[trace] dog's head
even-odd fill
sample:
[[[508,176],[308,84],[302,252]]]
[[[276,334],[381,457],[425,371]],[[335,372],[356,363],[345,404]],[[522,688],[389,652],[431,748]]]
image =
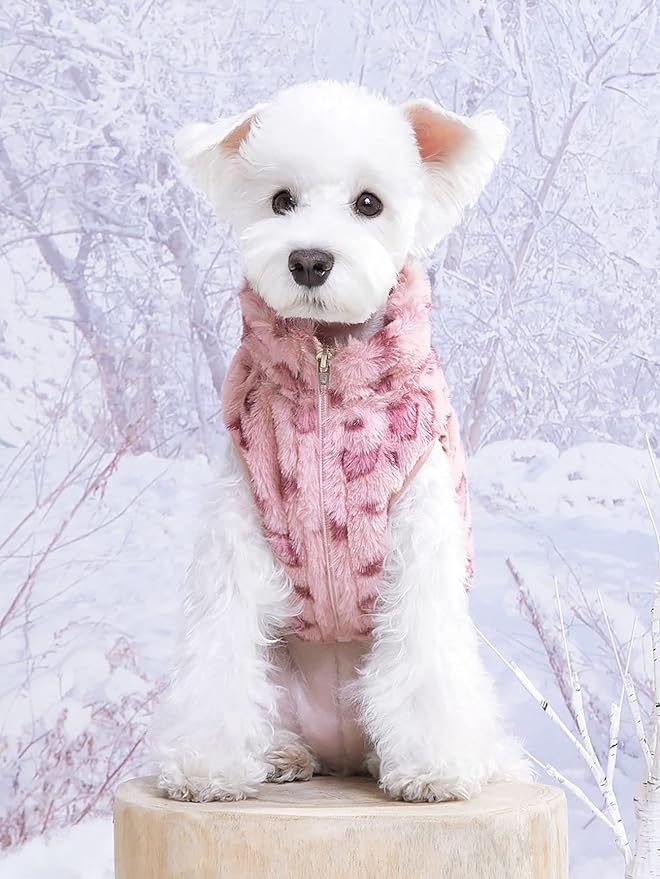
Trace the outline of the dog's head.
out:
[[[213,123],[187,125],[176,138],[176,149],[196,185],[209,197],[221,217],[229,221],[239,235],[246,277],[263,299],[283,317],[313,318],[319,321],[355,324],[365,321],[383,305],[407,257],[427,252],[458,223],[465,208],[476,202],[503,150],[508,130],[491,112],[464,119],[428,100],[412,100],[398,107],[358,86],[333,82],[316,82],[292,87],[241,115]]]

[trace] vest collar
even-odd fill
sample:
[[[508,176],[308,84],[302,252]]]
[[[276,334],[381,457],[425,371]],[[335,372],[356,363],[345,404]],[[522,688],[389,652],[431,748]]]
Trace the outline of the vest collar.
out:
[[[389,389],[408,382],[422,369],[435,368],[436,362],[431,347],[431,291],[425,271],[418,263],[410,262],[405,265],[388,297],[382,328],[366,339],[350,339],[343,345],[330,349],[331,361],[330,391],[339,392],[343,400],[360,399],[383,387]],[[243,325],[242,345],[248,347],[263,376],[276,383],[288,397],[315,390],[317,382],[317,355],[322,347],[315,335],[316,321],[282,318],[246,283],[240,294]]]

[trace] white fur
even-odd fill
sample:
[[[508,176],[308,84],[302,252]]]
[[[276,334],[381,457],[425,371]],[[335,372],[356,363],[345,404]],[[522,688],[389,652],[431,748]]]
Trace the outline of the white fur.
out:
[[[391,550],[386,563],[373,645],[366,655],[355,692],[368,741],[367,768],[391,797],[413,801],[432,801],[475,796],[487,781],[530,777],[516,742],[503,730],[491,682],[480,660],[464,587],[465,557],[464,532],[444,452],[439,444],[393,508],[390,529]],[[173,798],[200,801],[243,798],[254,794],[259,782],[308,779],[319,766],[315,756],[292,728],[285,695],[275,683],[274,639],[294,613],[287,580],[266,544],[236,452],[226,443],[189,578],[184,624],[173,680],[150,737],[153,756],[160,766],[159,785]]]
[[[530,777],[516,742],[503,731],[491,682],[480,659],[476,634],[470,619],[464,583],[466,560],[464,530],[445,454],[439,443],[412,483],[392,509],[390,524],[390,552],[385,567],[380,604],[376,614],[375,641],[361,672],[359,691],[362,721],[378,757],[381,787],[394,798],[415,801],[466,799],[478,793],[487,781]]]
[[[246,277],[267,302],[284,317],[310,317],[326,322],[363,323],[382,306],[407,257],[429,250],[454,227],[485,186],[504,147],[507,129],[491,112],[467,120],[428,101],[407,102],[400,108],[358,86],[333,82],[317,82],[295,86],[237,116],[214,123],[188,125],[177,137],[176,148],[194,183],[208,195],[221,217],[229,221],[239,236]],[[461,148],[441,162],[422,162],[409,114],[416,105],[431,110],[438,120],[450,120],[466,134]],[[299,247],[330,250],[336,262],[326,283],[310,293],[295,283],[288,270],[288,254]],[[385,205],[380,217],[360,217],[351,207],[362,191],[374,192]],[[272,196],[288,187],[298,200],[297,210],[283,216],[273,215]],[[244,123],[250,123],[238,150],[223,145],[229,135]]]
[[[286,578],[263,536],[250,490],[229,439],[219,461],[211,499],[206,508],[204,529],[195,547],[194,560],[189,573],[183,624],[171,686],[155,721],[150,740],[152,753],[160,768],[159,786],[174,798],[195,800],[240,799],[251,794],[272,770],[265,757],[273,741],[277,713],[278,689],[269,678],[268,648],[274,631],[282,627],[295,610]]]
[[[327,82],[294,87],[238,116],[209,125],[188,126],[177,138],[177,151],[196,182],[240,235],[245,273],[255,289],[284,317],[303,317],[354,326],[378,312],[408,255],[432,246],[458,222],[464,208],[476,200],[503,148],[507,129],[489,113],[467,120],[426,101],[396,107],[356,86]],[[528,776],[517,745],[501,728],[491,684],[481,663],[464,588],[465,558],[464,532],[444,453],[439,445],[391,511],[390,545],[373,643],[363,660],[354,690],[367,743],[366,765],[393,798],[432,801],[473,796],[490,779]],[[159,785],[173,798],[197,800],[238,799],[253,794],[261,781],[307,779],[321,765],[301,735],[289,693],[275,681],[286,666],[286,643],[274,645],[296,611],[287,578],[264,537],[247,481],[231,444],[226,444],[189,576],[183,626],[172,683],[155,723],[150,742],[160,770]],[[330,249],[336,262],[325,285],[311,290],[295,285],[288,268],[288,254],[295,248]],[[425,159],[414,123],[416,107],[432,134],[436,122],[451,128],[454,151],[438,150],[441,161]],[[358,216],[351,205],[363,190],[374,192],[384,203],[383,215],[371,219]],[[288,187],[299,202],[295,211],[282,217],[272,213],[272,195]],[[326,695],[332,711],[335,693]]]

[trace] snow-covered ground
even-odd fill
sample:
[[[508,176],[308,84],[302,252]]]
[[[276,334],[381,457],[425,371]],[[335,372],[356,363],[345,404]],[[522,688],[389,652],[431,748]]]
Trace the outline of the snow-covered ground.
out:
[[[3,641],[0,699],[0,833],[4,841],[21,838],[21,825],[37,835],[40,822],[59,830],[9,850],[0,862],[1,879],[107,879],[112,876],[112,829],[108,811],[111,790],[120,779],[147,769],[139,748],[132,750],[148,723],[155,683],[163,674],[174,644],[180,588],[194,538],[200,497],[211,473],[205,458],[166,460],[150,455],[123,458],[83,501],[79,500],[111,458],[80,460],[73,450],[55,447],[44,462],[23,463],[15,449],[0,448],[0,542],[32,510],[36,496],[43,504],[0,557],[3,603],[30,574],[68,510],[76,513],[29,585],[29,598],[11,623]],[[507,557],[520,573],[553,638],[554,574],[562,594],[577,667],[585,667],[585,688],[592,688],[594,704],[607,710],[618,689],[611,655],[586,621],[590,609],[598,617],[596,589],[601,589],[622,642],[628,639],[636,613],[644,630],[655,575],[654,545],[638,482],[653,496],[650,462],[645,452],[606,444],[589,443],[560,454],[550,443],[499,442],[486,447],[470,462],[477,552],[477,578],[472,599],[476,622],[501,651],[521,666],[567,717],[536,632],[521,616]],[[496,657],[485,652],[514,725],[530,751],[584,785],[597,798],[583,765]],[[573,879],[618,879],[624,873],[610,837],[574,799],[569,800]],[[624,729],[624,751],[616,789],[631,828],[632,796],[640,768],[633,740]],[[75,476],[51,506],[47,495],[73,465]],[[596,749],[605,750],[607,732],[602,720],[593,724]],[[635,654],[633,668],[641,681],[646,677],[641,654]],[[50,797],[55,817],[45,809]]]

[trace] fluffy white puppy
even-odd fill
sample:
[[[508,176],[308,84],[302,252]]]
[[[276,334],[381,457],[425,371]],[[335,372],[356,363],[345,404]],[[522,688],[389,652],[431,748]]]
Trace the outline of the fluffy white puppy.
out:
[[[390,505],[387,520],[388,551],[380,567],[360,569],[361,577],[376,577],[378,597],[370,611],[369,635],[353,639],[304,638],[294,624],[308,590],[294,583],[264,530],[264,503],[258,505],[236,442],[227,442],[190,571],[184,625],[171,685],[150,736],[162,788],[174,798],[196,800],[239,799],[253,794],[262,781],[306,780],[315,772],[372,772],[389,796],[415,802],[473,797],[490,780],[528,777],[517,743],[502,728],[492,686],[482,664],[466,601],[466,532],[445,451],[438,442]],[[410,257],[426,252],[454,227],[485,186],[503,150],[508,131],[491,112],[463,119],[424,99],[395,106],[357,86],[322,81],[294,87],[234,118],[185,127],[176,140],[177,151],[193,180],[239,235],[244,272],[251,288],[272,312],[277,337],[310,323],[319,352],[319,414],[324,405],[325,352],[359,338],[370,339],[385,325],[388,299]],[[259,334],[258,320],[248,331]]]

